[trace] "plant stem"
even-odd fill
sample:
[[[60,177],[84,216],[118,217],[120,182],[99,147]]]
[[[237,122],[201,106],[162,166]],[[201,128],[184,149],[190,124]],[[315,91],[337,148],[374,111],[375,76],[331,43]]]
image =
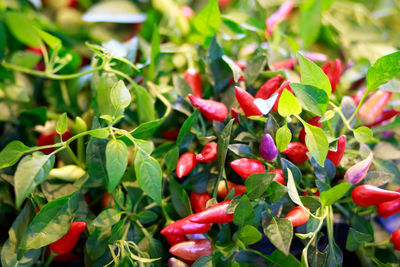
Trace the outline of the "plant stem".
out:
[[[166,111],[163,116],[162,118],[164,118],[168,117],[171,112],[172,112],[172,108],[168,100],[156,89],[154,84],[151,82],[147,82],[147,86],[150,91],[151,92],[159,98],[162,103],[166,106]]]
[[[50,266],[50,265],[55,257],[58,255],[56,254],[52,251],[50,249],[50,254],[45,263],[43,266],[46,267]]]
[[[84,169],[85,168],[85,164],[78,158],[77,158],[75,154],[72,150],[69,145],[66,145],[65,147],[75,163],[80,167]]]
[[[335,110],[339,115],[343,121],[345,125],[348,129],[353,131],[353,129],[350,124],[349,122],[342,112],[341,109],[332,102],[329,102],[329,104],[333,107],[334,107]],[[351,118],[350,121],[352,120]]]

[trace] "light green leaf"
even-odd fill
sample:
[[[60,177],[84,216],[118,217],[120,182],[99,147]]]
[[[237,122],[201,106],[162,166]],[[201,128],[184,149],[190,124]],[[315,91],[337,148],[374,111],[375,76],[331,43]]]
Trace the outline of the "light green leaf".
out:
[[[13,141],[9,143],[8,143],[6,147],[0,152],[0,169],[2,169],[14,165],[30,148],[24,145],[22,142],[18,141]]]
[[[324,167],[324,163],[329,149],[329,145],[327,137],[323,130],[320,128],[309,124],[305,122],[303,122],[303,124],[305,128],[306,133],[305,142],[308,149],[311,154],[311,155],[315,160],[321,167]]]
[[[128,152],[127,147],[123,141],[113,139],[108,142],[105,153],[106,153],[106,166],[108,177],[107,190],[112,193],[119,183],[126,169],[128,161]]]
[[[123,109],[129,106],[129,105],[131,101],[131,96],[129,91],[122,80],[120,80],[111,88],[110,97],[111,102],[116,110]]]
[[[140,148],[136,153],[135,158],[135,162],[134,162],[136,178],[138,179],[139,185],[141,189],[157,203],[161,205],[161,191],[162,173],[161,168],[159,164],[156,160],[142,150]]]
[[[278,249],[286,255],[289,255],[291,242],[292,241],[293,233],[293,229],[292,224],[289,220],[282,218],[277,218],[273,217],[270,224],[266,227],[264,228],[264,232],[272,244]]]
[[[360,127],[354,130],[353,131],[354,136],[358,142],[363,143],[367,143],[372,139],[373,135],[373,134],[372,130],[367,127],[363,126]]]
[[[342,183],[337,185],[325,191],[321,192],[320,196],[321,204],[324,206],[329,206],[333,204],[338,200],[343,197],[346,192],[351,188],[352,184],[345,182]]]
[[[276,141],[276,145],[278,149],[280,152],[284,151],[289,144],[292,138],[292,136],[291,132],[287,126],[287,123],[277,130],[275,139]]]
[[[92,225],[96,227],[106,227],[111,226],[115,224],[120,221],[121,216],[121,212],[115,209],[109,208],[104,210],[93,220]]]
[[[246,195],[252,200],[256,199],[260,197],[267,192],[267,190],[272,180],[275,176],[275,174],[271,173],[257,173],[251,175],[245,180],[246,190]]]
[[[217,32],[221,24],[220,12],[217,0],[210,0],[203,10],[193,18],[192,22],[194,26],[199,33],[205,37],[209,37],[214,36]]]
[[[327,108],[329,104],[329,100],[328,96],[325,91],[314,86],[295,83],[291,83],[290,85],[296,95],[304,108],[309,111],[319,116],[321,116],[325,113]]]
[[[308,0],[301,5],[300,10],[300,35],[303,41],[304,47],[307,48],[316,40],[319,34],[320,29],[321,25],[321,0]]]
[[[37,27],[34,27],[35,31],[46,44],[53,49],[55,49],[57,46],[57,49],[60,49],[62,46],[61,40],[58,38],[42,30]]]
[[[294,95],[290,93],[287,89],[284,89],[279,100],[278,107],[278,112],[281,116],[286,117],[290,116],[291,115],[298,115],[302,112],[302,107],[300,103]]]
[[[140,123],[143,123],[155,120],[157,117],[156,111],[154,105],[155,101],[153,97],[146,89],[141,86],[134,84],[135,101],[137,108],[138,115]]]
[[[258,229],[251,225],[245,225],[244,227],[240,229],[238,237],[241,240],[247,245],[253,244],[257,242],[262,238],[262,234],[258,231]]]
[[[367,84],[367,89],[365,95],[374,90],[381,85],[388,82],[399,74],[400,70],[400,51],[399,51],[386,55],[380,58],[369,68],[366,76]]]
[[[68,127],[68,118],[66,112],[65,112],[59,116],[57,121],[56,128],[56,132],[62,136],[66,131]],[[64,139],[63,141],[65,141]]]
[[[252,206],[247,196],[248,195],[243,195],[235,209],[233,219],[233,223],[240,226],[248,225],[253,223],[255,216],[255,214]]]
[[[33,20],[29,18],[26,14],[14,11],[10,11],[6,13],[5,18],[6,23],[13,36],[21,42],[25,44],[33,47],[37,47],[41,45],[41,40],[34,28],[39,25]]]

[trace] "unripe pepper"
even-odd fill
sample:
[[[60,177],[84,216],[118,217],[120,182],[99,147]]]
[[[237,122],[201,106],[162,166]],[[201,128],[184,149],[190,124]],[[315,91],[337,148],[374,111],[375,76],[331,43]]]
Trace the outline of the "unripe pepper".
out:
[[[349,183],[356,184],[361,182],[365,177],[372,162],[373,158],[373,154],[371,152],[368,157],[361,161],[356,164],[348,169],[345,174],[345,178]]]
[[[391,216],[400,211],[400,197],[396,199],[391,201],[385,202],[382,203],[377,206],[377,211],[379,216],[382,217],[387,217]],[[396,192],[400,192],[400,188],[396,190]]]
[[[262,138],[262,139],[259,146],[259,152],[262,158],[267,161],[271,161],[275,160],[278,154],[278,151],[276,147],[273,139],[270,134],[265,134]]]
[[[234,171],[239,174],[242,178],[246,179],[251,175],[255,173],[264,173],[265,171],[265,167],[261,161],[254,159],[244,158],[243,158],[232,161],[230,164]]]
[[[318,116],[316,116],[307,121],[308,124],[321,128],[323,124],[318,121],[322,118]],[[302,128],[299,135],[299,141],[304,144],[305,144],[305,138],[306,134],[305,129],[303,126]]]
[[[193,209],[195,213],[205,210],[207,201],[211,199],[210,195],[207,192],[203,193],[192,192],[190,196],[190,201],[192,208]]]
[[[226,211],[227,207],[228,207],[231,200],[228,200],[221,202],[199,213],[198,213],[191,215],[190,220],[192,222],[201,224],[218,223],[227,223],[232,221],[233,219],[233,214],[227,214]]]
[[[162,229],[160,233],[164,235],[179,235],[192,234],[203,233],[208,232],[210,228],[210,224],[205,223],[201,223],[191,222],[190,219],[196,214],[192,214],[192,215],[186,217],[182,219],[178,220],[173,223],[168,225]]]
[[[341,63],[340,59],[335,59],[335,61],[329,61],[322,65],[321,68],[325,74],[326,74],[329,79],[331,85],[332,91],[333,92],[335,91],[338,83],[339,83],[342,71],[342,61]]]
[[[196,158],[196,154],[192,152],[185,152],[179,159],[176,168],[176,173],[178,178],[181,178],[187,175],[194,169],[197,164]]]
[[[274,112],[278,113],[278,105],[280,97],[281,96],[284,89],[286,89],[291,93],[293,93],[293,91],[290,86],[290,81],[285,81],[279,88],[275,93],[279,94],[278,95],[278,97],[277,97],[274,105],[272,109]]]
[[[380,188],[372,185],[359,185],[354,188],[351,195],[353,201],[356,205],[364,207],[369,206],[378,205],[385,202],[394,200],[400,197],[400,192],[385,190]]]
[[[286,154],[291,161],[298,164],[305,163],[303,162],[307,161],[308,157],[306,154],[308,151],[307,147],[302,143],[298,142],[291,142],[282,153],[282,154]]]
[[[191,261],[195,261],[202,256],[209,255],[213,254],[212,253],[212,249],[211,242],[207,239],[200,239],[196,240],[192,240],[179,243],[175,245],[170,248],[169,253],[170,253],[176,256],[185,260]]]
[[[395,230],[392,234],[391,239],[392,244],[393,242],[394,247],[396,250],[400,250],[400,229]]]
[[[82,232],[84,231],[86,227],[86,223],[84,222],[73,222],[70,227],[70,228],[66,234],[56,242],[50,244],[50,249],[55,253],[60,254],[64,254],[70,252],[76,245]]]
[[[167,241],[168,244],[172,246],[178,243],[183,242],[187,240],[185,235],[174,235],[170,234],[172,235],[165,235],[165,237]]]
[[[276,75],[263,84],[257,92],[255,96],[255,98],[269,99],[276,90],[278,90],[279,86],[283,80],[281,75],[279,74]]]
[[[283,170],[281,169],[275,169],[271,170],[267,173],[274,173],[276,174],[274,178],[273,177],[273,181],[275,181],[283,185],[287,184],[286,183],[286,182],[283,175]]]
[[[254,116],[258,116],[262,115],[261,111],[258,108],[254,103],[255,98],[247,92],[244,90],[236,86],[235,89],[235,95],[238,102],[240,106],[244,112],[246,117]]]
[[[390,120],[400,114],[400,112],[399,110],[389,109],[384,110],[376,119],[373,123],[366,125],[368,128],[372,128],[378,126],[383,125]]]
[[[223,103],[212,100],[207,100],[188,94],[188,97],[194,107],[199,107],[200,111],[207,119],[211,121],[215,120],[221,122],[225,120],[227,118],[228,114],[228,109]]]
[[[228,189],[230,191],[227,191],[225,181],[220,181],[218,185],[217,194],[219,198],[224,199],[232,189],[233,187],[235,190],[235,196],[239,195],[243,195],[246,191],[246,187],[243,185],[239,185],[234,183],[230,181],[227,181]]]
[[[290,211],[289,211],[285,218],[291,221],[293,227],[296,227],[305,224],[309,219],[309,214],[305,209],[300,206],[297,206]]]
[[[269,35],[272,36],[277,25],[281,22],[289,17],[293,9],[294,5],[295,4],[291,1],[287,1],[282,4],[278,10],[269,17],[267,18],[266,23],[266,30]]]
[[[60,136],[55,130],[54,132],[46,133],[41,134],[38,138],[37,146],[44,146],[51,145],[55,144],[55,136],[60,137]],[[70,132],[67,128],[67,131],[62,135],[62,139],[63,141],[67,141],[71,136]],[[41,149],[42,152],[47,155],[53,153],[51,152],[55,151],[55,148],[48,148],[44,149]]]
[[[196,160],[199,162],[210,162],[216,160],[217,156],[217,143],[214,142],[210,142],[205,145],[200,153],[196,155]]]
[[[338,166],[344,154],[346,147],[346,143],[347,137],[344,135],[343,135],[339,137],[337,141],[337,146],[336,151],[328,151],[327,158],[336,166]]]
[[[375,122],[377,118],[381,115],[385,107],[388,103],[392,95],[392,92],[383,90],[378,90],[378,91],[368,98],[366,102],[362,104],[362,105],[358,112],[358,116],[367,124],[371,124]]]
[[[202,96],[202,85],[200,75],[198,71],[194,68],[190,68],[186,70],[184,74],[184,79],[188,84],[192,90],[194,95],[195,96],[201,98]]]

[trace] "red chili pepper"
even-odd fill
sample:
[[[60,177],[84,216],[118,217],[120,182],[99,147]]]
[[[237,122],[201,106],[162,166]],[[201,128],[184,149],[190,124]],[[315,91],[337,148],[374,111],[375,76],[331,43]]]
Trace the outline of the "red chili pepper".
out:
[[[356,205],[364,207],[369,206],[378,205],[384,202],[391,201],[396,199],[400,196],[400,192],[385,190],[380,188],[372,185],[359,185],[354,188],[352,193],[352,197],[353,201]]]
[[[211,121],[215,120],[221,122],[225,120],[227,118],[228,114],[228,109],[223,103],[212,100],[207,100],[188,94],[188,97],[194,107],[199,107],[200,111],[207,119]]]
[[[304,163],[308,158],[307,154],[306,154],[308,151],[307,147],[302,143],[298,142],[291,142],[282,153],[282,154],[286,154],[291,161],[298,164]]]
[[[191,222],[190,218],[191,219],[195,214],[192,214],[192,215],[186,217],[182,219],[178,220],[173,223],[168,225],[162,229],[160,233],[163,235],[179,235],[192,234],[203,233],[208,232],[210,228],[210,224],[205,223],[201,223]]]
[[[162,132],[162,136],[163,138],[168,140],[175,141],[177,138],[179,134],[180,129],[173,129],[169,130],[166,130]]]
[[[203,193],[192,192],[190,196],[190,202],[193,209],[195,213],[201,212],[202,211],[206,209],[206,205],[207,201],[211,199],[210,195],[207,192]]]
[[[227,181],[228,187],[229,192],[227,190],[225,181],[220,181],[218,186],[217,193],[218,197],[222,199],[224,199],[232,189],[233,187],[235,190],[235,196],[239,195],[243,195],[246,191],[246,187],[243,185],[239,185],[234,183],[230,181]]]
[[[255,99],[254,97],[244,90],[236,86],[235,89],[235,95],[238,102],[240,106],[244,112],[246,117],[263,115],[262,114],[260,110],[259,110],[257,106],[253,103]]]
[[[233,214],[227,214],[226,211],[227,207],[228,207],[231,200],[227,200],[222,202],[221,202],[199,213],[193,214],[190,219],[191,222],[203,224],[216,223],[227,223],[232,221],[233,219]]]
[[[283,80],[281,75],[279,74],[276,75],[263,84],[257,92],[255,96],[255,98],[259,98],[266,99],[270,98],[275,91],[278,90],[279,86]]]
[[[309,214],[305,209],[300,206],[297,206],[290,211],[289,211],[285,218],[291,221],[293,227],[296,227],[305,224],[309,219]]]
[[[322,118],[318,116],[315,116],[306,122],[312,125],[321,128],[323,124],[318,121]],[[299,141],[304,144],[305,143],[305,139],[306,133],[304,127],[303,127],[300,132],[299,137]]]
[[[236,61],[235,64],[236,65],[243,71],[244,71],[247,66],[247,63],[244,61]],[[240,76],[237,82],[240,82],[245,81],[245,77],[244,76]],[[229,82],[230,85],[234,84],[235,82],[233,77],[232,77]]]
[[[239,117],[239,111],[238,113],[237,109],[233,108],[231,108],[231,115],[235,120],[236,122],[240,124]]]
[[[342,71],[342,61],[341,63],[340,59],[335,59],[335,61],[329,61],[322,65],[321,68],[325,74],[326,74],[329,79],[332,88],[332,92],[334,92],[336,89],[338,83],[339,83]]]
[[[392,95],[392,92],[383,90],[378,90],[378,91],[374,93],[371,97],[369,97],[365,103],[364,102],[358,112],[358,116],[367,124],[371,124],[375,122],[377,118],[381,115],[385,107],[389,101]]]
[[[194,68],[190,68],[186,70],[184,74],[184,80],[188,83],[191,88],[193,92],[194,96],[201,98],[202,96],[202,84],[200,75],[198,71]]]
[[[266,30],[269,35],[272,36],[277,25],[281,22],[289,17],[293,9],[294,5],[295,4],[291,1],[286,1],[281,5],[279,9],[268,18],[267,17],[266,24]]]
[[[58,137],[60,136],[55,130],[54,132],[48,133],[44,133],[39,136],[37,144],[39,146],[44,146],[51,145],[55,144],[55,140],[54,140],[56,136]],[[47,155],[52,153],[55,149],[56,148],[47,148],[45,149],[41,149],[40,151]],[[68,140],[71,136],[70,132],[67,128],[67,130],[62,136],[63,141],[64,141]]]
[[[274,178],[273,177],[273,181],[275,181],[283,185],[287,184],[286,183],[286,182],[283,175],[283,170],[281,169],[275,169],[271,170],[267,173],[274,173],[276,174]]]
[[[400,110],[388,109],[384,109],[383,111],[376,119],[373,123],[366,125],[368,128],[372,128],[378,126],[383,125],[390,120],[400,114]]]
[[[210,142],[205,145],[202,150],[201,153],[196,155],[196,160],[199,162],[210,162],[216,160],[217,156],[217,143],[213,142]]]
[[[41,47],[36,47],[28,46],[26,47],[28,51],[33,53],[39,55],[43,56],[43,53]]]
[[[197,164],[196,158],[196,154],[192,152],[185,152],[179,159],[176,168],[176,173],[178,178],[181,178],[187,175],[194,169]]]
[[[246,179],[251,175],[255,173],[264,173],[265,171],[265,167],[261,161],[254,159],[245,158],[241,158],[231,162],[230,164],[234,171],[239,174],[242,178]]]
[[[293,93],[293,91],[290,86],[290,81],[285,81],[275,93],[279,94],[278,95],[278,97],[277,97],[274,105],[272,109],[274,112],[278,113],[278,105],[280,97],[284,89],[286,89],[291,93]]]
[[[190,6],[184,5],[186,6],[182,6],[181,11],[184,17],[189,20],[193,18],[195,14],[193,10]]]
[[[396,199],[391,201],[385,202],[382,203],[377,206],[377,211],[380,217],[387,217],[391,216],[400,211],[400,197]],[[396,190],[396,192],[400,192],[400,188]]]
[[[273,139],[270,134],[264,134],[264,136],[263,136],[259,146],[259,152],[262,158],[266,161],[271,161],[275,160],[278,155],[278,151],[275,144]]]
[[[391,239],[392,244],[393,242],[394,247],[396,250],[400,250],[400,229],[395,230],[392,234]]]
[[[64,254],[69,252],[74,248],[78,241],[81,234],[85,229],[86,227],[86,223],[84,222],[73,222],[70,227],[69,231],[61,238],[57,241],[51,244],[50,245],[50,249],[55,253],[60,254]]]
[[[172,235],[165,235],[165,239],[166,238],[168,244],[172,246],[178,243],[183,242],[187,240],[185,236],[186,235],[174,235],[170,234]]]
[[[371,152],[368,157],[349,168],[346,172],[344,177],[349,183],[356,184],[361,182],[365,177],[372,162],[373,158],[373,154]]]
[[[211,242],[207,239],[199,239],[197,240],[192,240],[179,243],[175,245],[170,248],[169,252],[174,255],[185,260],[194,261],[195,261],[202,256],[207,255],[211,255],[212,253],[212,249]]]
[[[295,63],[293,58],[289,58],[291,59],[288,59],[277,62],[270,64],[270,68],[273,70],[283,69],[285,70],[289,70],[293,69]]]
[[[339,137],[337,141],[337,146],[336,151],[328,151],[327,158],[336,166],[338,166],[344,154],[346,147],[346,143],[347,137],[344,135],[343,135]]]

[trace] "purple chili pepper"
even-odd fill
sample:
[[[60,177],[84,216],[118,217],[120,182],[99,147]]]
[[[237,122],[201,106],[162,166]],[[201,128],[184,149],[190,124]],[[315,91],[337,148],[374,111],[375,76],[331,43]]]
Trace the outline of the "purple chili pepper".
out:
[[[265,134],[262,139],[260,143],[259,150],[259,152],[262,158],[267,161],[274,161],[278,154],[278,151],[276,147],[273,138],[269,135],[271,134]]]
[[[373,156],[371,152],[368,157],[365,159],[359,162],[353,166],[348,169],[345,174],[345,178],[349,183],[356,184],[362,181],[365,177],[372,162]]]

